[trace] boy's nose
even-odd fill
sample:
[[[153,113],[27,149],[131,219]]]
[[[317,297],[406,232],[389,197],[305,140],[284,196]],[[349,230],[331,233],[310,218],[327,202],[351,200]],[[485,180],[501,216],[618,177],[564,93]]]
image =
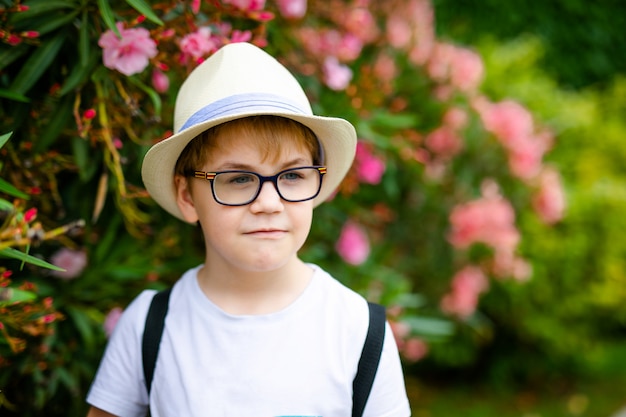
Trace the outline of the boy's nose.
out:
[[[252,202],[251,206],[252,210],[257,211],[268,211],[272,212],[277,211],[281,211],[284,207],[284,203],[281,198],[275,186],[271,181],[266,181],[261,187],[259,194],[256,199]]]

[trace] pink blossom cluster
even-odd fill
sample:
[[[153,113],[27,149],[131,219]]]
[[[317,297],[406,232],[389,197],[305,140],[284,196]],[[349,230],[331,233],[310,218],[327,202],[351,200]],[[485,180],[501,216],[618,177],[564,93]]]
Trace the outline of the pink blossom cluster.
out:
[[[108,68],[116,70],[125,75],[129,76],[143,72],[152,60],[154,64],[151,80],[153,86],[157,92],[164,93],[169,89],[169,78],[166,73],[168,66],[156,58],[158,54],[157,42],[173,39],[177,33],[172,29],[164,29],[157,32],[154,40],[147,29],[139,27],[125,28],[124,22],[117,22],[116,26],[119,32],[120,36],[111,30],[105,31],[100,37],[98,44],[103,50],[103,63]],[[199,63],[222,46],[226,42],[246,42],[252,40],[252,32],[233,30],[230,24],[220,23],[212,26],[203,26],[182,36],[177,41],[180,50],[179,61],[182,65],[190,64],[195,65]],[[258,11],[264,7],[265,1],[258,1],[232,0],[231,5],[247,11]],[[196,1],[191,4],[194,13],[199,12],[200,2]]]
[[[184,36],[179,42],[179,46],[182,53],[180,58],[181,62],[185,63],[190,60],[196,62],[200,62],[202,59],[218,49],[221,44],[218,38],[212,36],[212,30],[208,27],[201,27],[195,31]]]
[[[566,204],[566,200],[560,176],[553,168],[545,166],[543,160],[546,152],[551,148],[553,140],[553,134],[546,130],[538,131],[531,114],[526,108],[516,101],[509,100],[493,103],[484,98],[480,98],[475,101],[474,105],[480,116],[485,129],[494,135],[507,152],[509,168],[512,174],[536,188],[536,192],[533,198],[533,207],[543,221],[548,224],[552,224],[562,219]]]
[[[434,47],[436,39],[434,25],[434,11],[429,0],[410,0],[406,2],[401,2],[394,8],[392,13],[387,17],[386,26],[386,37],[390,45],[397,49],[408,51],[411,61],[417,65],[424,65],[430,56]]]
[[[298,30],[297,35],[307,52],[321,62],[322,75],[324,83],[330,88],[337,91],[344,90],[348,87],[353,77],[353,73],[348,64],[356,60],[361,54],[363,47],[377,38],[379,30],[375,20],[370,11],[365,7],[350,7],[338,10],[331,18],[338,24],[338,29],[323,29],[307,27]]]
[[[477,308],[480,296],[482,293],[487,291],[489,287],[489,282],[483,271],[478,266],[469,265],[456,272],[452,279],[450,292],[441,299],[440,306],[445,313],[465,319],[471,316]]]
[[[424,145],[431,152],[424,161],[426,170],[425,174],[432,179],[436,179],[442,176],[445,171],[446,163],[463,150],[464,146],[462,131],[466,126],[468,121],[468,115],[466,111],[459,107],[450,107],[444,114],[442,118],[442,124],[426,135],[424,139]]]
[[[509,166],[512,173],[521,179],[528,180],[537,177],[541,171],[544,154],[549,150],[552,144],[552,134],[546,131],[537,132],[534,123],[532,116],[526,108],[517,102],[510,100],[493,103],[484,98],[476,100],[475,105],[486,130],[496,137],[508,152],[509,158]]]
[[[441,83],[447,82],[452,87],[460,91],[467,93],[476,91],[482,80],[484,73],[484,65],[480,56],[475,52],[468,49],[447,43],[441,42],[437,42],[432,49],[431,53],[426,63],[426,69],[430,77],[434,80]],[[444,99],[449,97],[450,89],[440,89],[440,98]]]
[[[353,221],[349,220],[343,226],[335,247],[337,252],[342,258],[346,262],[353,265],[359,265],[365,262],[369,256],[370,252],[370,245],[368,236],[364,228]]]
[[[454,207],[449,217],[451,229],[448,239],[454,247],[464,249],[476,243],[484,244],[494,250],[494,259],[493,272],[500,276],[509,276],[521,280],[528,279],[530,275],[530,268],[524,260],[515,256],[515,252],[520,239],[520,234],[515,225],[515,212],[510,202],[500,195],[496,184],[488,182],[483,186],[483,195],[477,199]]]
[[[380,158],[374,155],[368,145],[362,141],[358,141],[357,144],[355,159],[354,163],[356,170],[357,177],[361,182],[369,184],[378,184],[381,180],[386,168],[385,162]]]
[[[411,0],[400,5],[387,17],[386,26],[386,37],[390,45],[397,49],[408,51],[410,60],[417,66],[424,67],[430,78],[442,85],[435,91],[440,99],[448,99],[455,90],[465,93],[472,93],[476,91],[484,77],[484,65],[480,56],[475,52],[466,48],[443,42],[437,41],[434,26],[434,13],[431,2],[425,0]]]
[[[390,319],[389,321],[398,349],[404,358],[411,362],[415,362],[425,357],[428,353],[428,346],[425,341],[418,337],[411,336],[411,327],[407,322]]]

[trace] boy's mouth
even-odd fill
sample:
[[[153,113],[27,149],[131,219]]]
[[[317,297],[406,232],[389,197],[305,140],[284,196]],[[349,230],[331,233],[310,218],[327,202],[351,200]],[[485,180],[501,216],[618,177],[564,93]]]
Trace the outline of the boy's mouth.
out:
[[[249,231],[244,233],[246,235],[264,237],[279,237],[285,234],[287,230],[272,228],[265,228],[261,229],[258,229]]]

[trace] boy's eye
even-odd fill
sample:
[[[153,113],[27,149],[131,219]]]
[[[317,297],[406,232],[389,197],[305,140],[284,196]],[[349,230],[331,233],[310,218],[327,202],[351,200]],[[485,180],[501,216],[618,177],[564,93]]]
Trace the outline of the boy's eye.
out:
[[[239,184],[243,184],[251,182],[253,182],[255,178],[254,176],[246,174],[247,175],[240,175],[236,176],[231,179],[231,182]]]
[[[293,181],[301,179],[303,177],[301,173],[294,171],[290,171],[292,172],[288,172],[281,175],[280,179],[282,180]]]
[[[220,177],[221,182],[228,185],[245,185],[253,183],[257,183],[258,181],[257,177],[251,174],[239,173],[233,173],[229,174],[221,174]]]

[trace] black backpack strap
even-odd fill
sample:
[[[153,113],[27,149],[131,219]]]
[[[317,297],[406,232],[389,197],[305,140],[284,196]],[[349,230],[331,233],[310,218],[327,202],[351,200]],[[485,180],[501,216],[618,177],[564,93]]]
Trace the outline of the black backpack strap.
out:
[[[371,391],[382,352],[383,345],[385,334],[386,314],[384,306],[368,302],[369,310],[369,326],[366,338],[360,359],[358,365],[357,373],[353,382],[353,406],[352,417],[361,417]]]
[[[146,387],[149,396],[151,389],[151,385],[153,378],[156,361],[164,327],[165,319],[167,313],[171,288],[159,292],[155,294],[152,300],[146,319],[142,343],[142,351],[143,369]]]

